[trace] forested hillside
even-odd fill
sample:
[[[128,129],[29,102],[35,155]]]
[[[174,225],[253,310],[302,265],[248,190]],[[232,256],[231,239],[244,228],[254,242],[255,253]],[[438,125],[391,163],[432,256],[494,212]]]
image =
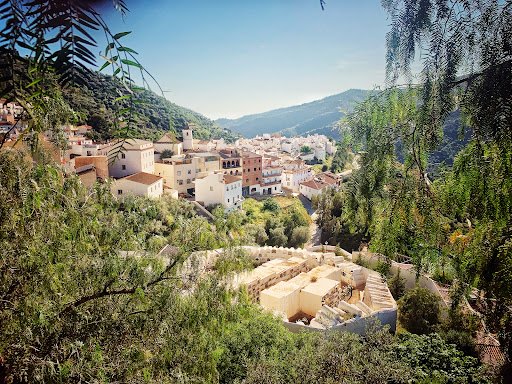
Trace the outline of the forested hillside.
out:
[[[353,89],[339,94],[327,97],[323,99],[301,105],[278,109],[258,114],[245,116],[235,120],[225,119],[219,119],[215,121],[222,127],[227,128],[248,138],[250,138],[262,133],[274,133],[278,132],[286,136],[294,136],[303,135],[309,133],[313,134],[316,133],[339,138],[339,132],[337,128],[339,121],[344,113],[352,111],[355,105],[366,98],[368,91]]]
[[[173,131],[179,136],[186,122],[195,123],[199,128],[193,132],[196,139],[207,139],[217,136],[223,137],[228,143],[233,141],[239,136],[226,129],[222,128],[214,122],[199,113],[177,105],[151,91],[136,91],[136,97],[142,103],[135,103],[132,107],[134,111],[135,128],[132,133],[133,137],[154,140],[159,139],[164,132]],[[66,89],[63,92],[64,97],[74,110],[79,113],[81,123],[87,123],[95,129],[93,139],[100,141],[117,136],[111,123],[114,116],[114,110],[126,108],[128,104],[127,100],[115,101],[125,90],[119,81],[110,76],[90,71],[85,72],[86,80],[85,85]]]

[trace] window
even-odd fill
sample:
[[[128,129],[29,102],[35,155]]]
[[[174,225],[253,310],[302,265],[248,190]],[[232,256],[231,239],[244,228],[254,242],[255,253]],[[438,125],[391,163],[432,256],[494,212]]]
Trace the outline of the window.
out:
[[[191,170],[188,170],[188,174],[191,174]]]
[[[121,159],[125,159],[126,158],[125,153],[122,153],[121,155]]]
[[[122,165],[122,170],[126,170],[126,165]]]
[[[210,191],[213,191],[213,186],[210,186]]]
[[[177,176],[181,176],[181,171],[177,171]]]
[[[187,179],[187,184],[190,184],[191,183],[191,179]]]
[[[227,200],[228,204],[230,201],[229,197]]]
[[[246,182],[249,182],[249,179],[246,179]]]
[[[260,178],[256,177],[256,181],[260,180],[258,179]]]
[[[229,187],[226,187],[226,191],[229,191]]]
[[[254,168],[254,172],[255,171],[258,169]]]
[[[119,190],[117,191],[118,195],[122,195],[122,190]]]
[[[183,180],[178,180],[178,185],[183,185]]]

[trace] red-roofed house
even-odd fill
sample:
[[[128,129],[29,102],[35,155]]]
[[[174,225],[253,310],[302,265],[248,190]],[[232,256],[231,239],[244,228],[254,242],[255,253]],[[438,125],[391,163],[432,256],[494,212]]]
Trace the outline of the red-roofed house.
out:
[[[149,173],[140,172],[117,180],[113,183],[112,190],[113,195],[119,198],[127,195],[144,196],[154,198],[160,197],[163,193],[163,178]]]
[[[312,196],[315,196],[321,193],[329,187],[338,188],[340,184],[340,178],[336,175],[330,172],[324,172],[316,175],[312,178],[308,180],[304,181],[300,183],[300,193],[310,200],[312,199]]]

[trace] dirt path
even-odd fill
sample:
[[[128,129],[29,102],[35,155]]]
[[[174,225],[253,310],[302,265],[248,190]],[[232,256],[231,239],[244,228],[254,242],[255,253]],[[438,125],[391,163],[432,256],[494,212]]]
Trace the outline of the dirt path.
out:
[[[316,221],[317,215],[311,204],[311,202],[302,195],[299,195],[299,199],[308,213],[311,217],[311,223],[309,226],[309,230],[310,238],[308,242],[304,246],[305,248],[320,244],[321,233],[321,229],[317,226]]]
[[[317,227],[316,221],[317,215],[315,211],[311,216],[311,217],[312,222],[309,227],[310,239],[304,246],[304,248],[305,248],[320,244],[321,236],[321,228]]]

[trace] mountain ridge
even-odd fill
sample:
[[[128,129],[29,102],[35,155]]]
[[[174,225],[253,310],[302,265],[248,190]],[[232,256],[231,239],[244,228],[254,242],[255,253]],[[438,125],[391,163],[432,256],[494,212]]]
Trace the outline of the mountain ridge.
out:
[[[336,128],[339,121],[344,114],[353,110],[354,106],[365,99],[369,91],[358,89],[352,89],[317,100],[295,106],[279,108],[265,112],[243,116],[236,119],[230,119],[222,118],[214,120],[218,125],[249,138],[253,137],[263,132],[268,133],[281,133],[288,136],[297,136],[309,133],[320,133],[339,138],[339,134]]]

